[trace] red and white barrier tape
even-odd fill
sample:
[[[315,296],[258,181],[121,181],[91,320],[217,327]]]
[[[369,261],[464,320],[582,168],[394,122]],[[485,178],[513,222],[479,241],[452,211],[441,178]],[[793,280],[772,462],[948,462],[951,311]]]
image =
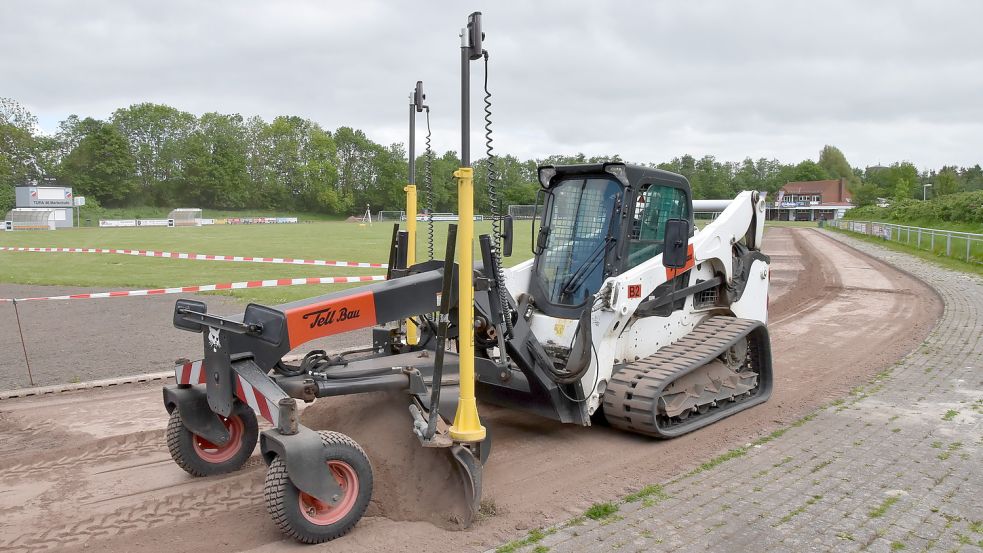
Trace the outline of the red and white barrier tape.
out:
[[[178,259],[261,263],[284,264],[342,267],[367,268],[386,268],[388,264],[322,260],[260,257],[212,255],[176,252],[141,250],[93,248],[64,248],[42,247],[0,247],[0,251],[21,252],[66,253],[89,253],[116,254],[136,256]]]
[[[278,425],[279,411],[276,405],[267,397],[257,390],[238,374],[235,374],[236,386],[235,393],[237,397],[274,425]],[[203,359],[175,367],[175,379],[178,384],[205,384],[206,376]]]
[[[242,289],[304,285],[353,283],[379,281],[383,281],[387,277],[380,275],[373,276],[329,277],[290,278],[223,283],[193,286],[139,290],[131,290],[89,293],[43,297],[13,298],[0,298],[0,302],[16,302],[50,300],[94,299],[114,297],[146,296]]]

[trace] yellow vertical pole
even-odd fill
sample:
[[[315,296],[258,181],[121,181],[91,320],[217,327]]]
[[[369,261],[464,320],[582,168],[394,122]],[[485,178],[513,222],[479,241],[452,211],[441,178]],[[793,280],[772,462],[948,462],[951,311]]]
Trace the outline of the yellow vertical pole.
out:
[[[408,234],[408,249],[406,257],[408,266],[415,264],[416,251],[417,207],[417,188],[415,184],[410,184],[403,188],[406,193],[406,226]],[[410,320],[406,320],[406,340],[408,345],[416,345],[418,341],[418,329]]]
[[[480,422],[477,410],[475,391],[474,354],[474,325],[473,251],[474,220],[473,197],[473,169],[469,167],[461,167],[454,174],[458,181],[458,208],[459,218],[456,250],[458,258],[459,273],[458,290],[460,393],[457,411],[449,433],[452,439],[467,442],[477,442],[485,439],[486,431]]]

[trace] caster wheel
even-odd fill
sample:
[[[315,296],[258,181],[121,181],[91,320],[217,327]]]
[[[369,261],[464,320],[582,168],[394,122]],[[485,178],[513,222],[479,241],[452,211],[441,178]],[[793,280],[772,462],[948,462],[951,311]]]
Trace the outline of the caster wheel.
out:
[[[289,478],[284,460],[278,457],[273,460],[268,469],[264,489],[264,497],[267,508],[277,526],[285,534],[303,543],[320,543],[343,536],[355,526],[365,512],[371,498],[373,483],[372,469],[367,456],[358,444],[346,435],[335,432],[321,431],[320,436],[327,452],[327,461],[324,468],[325,478],[333,478],[341,487],[342,496],[335,506],[324,503],[298,489]]]
[[[239,469],[252,454],[258,438],[258,424],[255,413],[245,405],[238,404],[229,418],[222,417],[223,422],[230,433],[230,440],[223,446],[218,446],[191,432],[183,423],[177,408],[172,411],[166,433],[168,448],[175,463],[187,472],[195,476],[207,476],[228,473]]]

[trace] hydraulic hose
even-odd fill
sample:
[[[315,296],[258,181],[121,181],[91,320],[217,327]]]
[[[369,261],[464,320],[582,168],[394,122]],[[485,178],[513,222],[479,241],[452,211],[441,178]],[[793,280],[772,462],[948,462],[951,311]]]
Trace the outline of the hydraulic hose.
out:
[[[487,51],[483,51],[484,65],[484,107],[487,183],[492,219],[492,236],[493,240],[492,259],[494,267],[490,268],[493,272],[498,285],[499,298],[507,334],[512,336],[513,326],[510,304],[507,290],[505,286],[505,277],[501,258],[502,238],[500,204],[498,193],[498,185],[499,177],[496,165],[496,157],[493,152],[491,94],[488,88],[488,66],[489,56]]]
[[[433,154],[431,146],[431,132],[429,114],[429,107],[426,107],[426,116],[427,132],[425,140],[425,168],[424,183],[426,203],[427,241],[428,260],[434,260],[434,228],[433,224],[434,196],[432,170]],[[416,213],[411,215],[415,217]]]

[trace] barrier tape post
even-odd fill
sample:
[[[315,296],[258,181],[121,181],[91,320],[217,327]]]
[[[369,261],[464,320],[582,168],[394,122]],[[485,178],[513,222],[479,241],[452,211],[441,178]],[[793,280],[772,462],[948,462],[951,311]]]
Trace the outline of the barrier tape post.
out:
[[[22,346],[24,357],[29,378],[30,386],[34,387],[35,385],[32,374],[28,353],[26,349],[26,344],[24,339],[16,298],[12,302],[15,313],[15,317]]]

